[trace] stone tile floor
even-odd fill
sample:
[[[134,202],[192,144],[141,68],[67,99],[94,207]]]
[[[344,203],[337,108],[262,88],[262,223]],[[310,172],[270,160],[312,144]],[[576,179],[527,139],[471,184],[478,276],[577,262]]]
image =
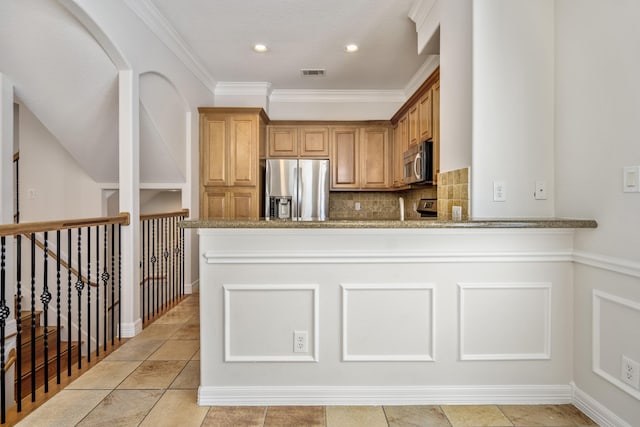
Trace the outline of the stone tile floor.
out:
[[[381,406],[227,407],[200,407],[196,404],[199,381],[199,334],[198,293],[188,297],[106,358],[97,364],[19,423],[20,426],[182,426],[367,426],[427,426],[431,427],[498,426],[594,426],[593,422],[572,405],[547,405]]]

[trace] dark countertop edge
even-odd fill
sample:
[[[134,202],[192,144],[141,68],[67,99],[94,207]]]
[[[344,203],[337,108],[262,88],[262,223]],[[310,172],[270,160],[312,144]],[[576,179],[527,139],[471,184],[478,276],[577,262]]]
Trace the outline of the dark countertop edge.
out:
[[[279,229],[388,229],[403,229],[407,228],[424,229],[444,229],[448,228],[457,229],[489,229],[506,228],[529,229],[560,229],[597,228],[596,220],[582,219],[550,218],[501,218],[499,219],[484,219],[460,221],[445,221],[424,219],[400,221],[396,220],[339,220],[317,221],[303,221],[227,220],[184,220],[179,224],[185,228],[195,228],[230,229],[234,228]]]

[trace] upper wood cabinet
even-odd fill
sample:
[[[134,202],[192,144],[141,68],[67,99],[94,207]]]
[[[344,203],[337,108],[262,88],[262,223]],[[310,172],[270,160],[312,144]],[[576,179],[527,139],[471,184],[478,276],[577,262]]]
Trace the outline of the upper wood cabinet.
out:
[[[419,141],[418,142],[419,132],[419,125],[418,104],[411,106],[407,115],[408,119],[408,145],[411,146],[416,145]]]
[[[268,127],[268,157],[273,158],[329,158],[329,132],[327,127],[309,126],[302,125],[298,126],[290,126],[272,125]]]
[[[331,129],[331,157],[332,179],[331,188],[335,190],[349,189],[354,190],[360,189],[377,190],[389,189],[391,182],[391,168],[390,127],[377,126],[365,127],[337,127]]]
[[[431,91],[432,95],[432,126],[433,130],[432,134],[433,142],[433,171],[434,175],[433,180],[434,184],[437,184],[437,178],[440,171],[440,83],[438,80],[432,87]]]
[[[376,127],[362,129],[361,140],[361,170],[360,174],[361,178],[361,188],[368,189],[386,189],[390,187],[391,177],[390,171],[391,157],[389,133],[389,128]]]
[[[268,156],[273,158],[282,157],[298,157],[298,129],[295,127],[269,126],[268,133]]]
[[[428,90],[420,99],[418,103],[418,113],[419,121],[418,119],[419,137],[419,141],[424,141],[432,137],[432,91]]]
[[[359,129],[354,127],[352,128],[333,128],[331,131],[331,157],[330,162],[331,172],[331,189],[356,189],[360,187],[359,176]]]
[[[403,180],[403,159],[405,151],[408,149],[408,116],[406,113],[398,122],[394,129],[393,144],[393,186],[398,187],[404,185]]]
[[[200,172],[201,218],[242,218],[249,217],[257,219],[259,215],[259,203],[257,199],[257,192],[260,182],[259,158],[264,151],[266,124],[268,120],[263,110],[258,108],[200,108]]]

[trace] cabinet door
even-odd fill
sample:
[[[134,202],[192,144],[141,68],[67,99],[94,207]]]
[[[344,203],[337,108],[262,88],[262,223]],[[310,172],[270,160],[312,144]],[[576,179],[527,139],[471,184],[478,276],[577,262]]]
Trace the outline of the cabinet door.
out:
[[[299,153],[301,158],[329,158],[329,147],[328,128],[324,127],[303,127],[299,129],[300,145],[300,149]]]
[[[432,91],[428,90],[420,99],[418,108],[419,122],[419,140],[424,141],[432,137]]]
[[[400,186],[404,185],[403,169],[404,169],[403,161],[404,154],[408,147],[408,116],[406,113],[398,122],[394,132],[393,149],[393,156],[394,162],[393,166],[394,186]]]
[[[227,158],[228,154],[227,133],[227,124],[223,115],[214,115],[206,116],[202,115],[201,121],[202,142],[200,146],[201,172],[201,185],[208,186],[223,186],[228,185],[227,176]]]
[[[298,156],[298,129],[294,127],[281,127],[276,126],[269,128],[268,152],[270,158],[290,157],[294,158]]]
[[[418,104],[411,107],[408,113],[408,145],[412,146],[418,143],[419,129]]]
[[[200,208],[202,219],[225,219],[228,217],[227,212],[227,197],[225,190],[216,188],[214,189],[206,189],[204,190]]]
[[[229,177],[229,186],[253,186],[257,185],[258,155],[259,151],[258,128],[257,117],[250,115],[234,115],[229,117],[230,136],[229,141],[230,162]]]
[[[242,219],[255,220],[259,219],[258,195],[256,190],[242,189],[235,189],[229,192],[229,218],[236,219]]]
[[[361,159],[361,188],[372,189],[386,189],[390,187],[390,162],[391,156],[389,142],[389,128],[375,127],[373,128],[364,128],[362,132]]]
[[[437,176],[440,171],[440,84],[438,80],[432,88],[432,112],[433,144],[433,158],[434,184],[437,184]]]
[[[355,128],[334,128],[331,133],[331,161],[332,175],[331,179],[332,183],[331,187],[335,189],[355,189],[359,188],[359,167],[358,163],[359,155],[359,129]]]

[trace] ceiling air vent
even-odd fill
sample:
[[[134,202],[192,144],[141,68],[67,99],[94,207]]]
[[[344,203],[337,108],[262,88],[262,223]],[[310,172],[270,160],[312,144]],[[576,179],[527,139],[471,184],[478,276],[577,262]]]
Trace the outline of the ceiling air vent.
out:
[[[326,71],[323,69],[301,69],[301,73],[303,77],[320,77],[325,76]]]

